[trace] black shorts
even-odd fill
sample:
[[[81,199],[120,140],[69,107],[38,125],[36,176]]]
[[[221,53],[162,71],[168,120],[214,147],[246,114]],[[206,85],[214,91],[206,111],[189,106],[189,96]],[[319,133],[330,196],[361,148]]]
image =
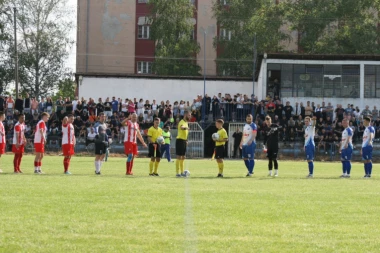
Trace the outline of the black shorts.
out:
[[[268,149],[267,152],[267,158],[270,159],[277,159],[278,151],[279,150],[272,150]]]
[[[184,156],[186,155],[187,145],[187,141],[182,139],[176,139],[176,155],[179,156]]]
[[[156,150],[156,156],[154,156],[154,147],[152,143],[150,143],[148,148],[149,150],[148,157],[152,158],[157,157],[155,158],[160,158],[162,157],[161,152],[161,145],[160,145],[156,143],[155,144],[157,145]]]
[[[215,158],[218,159],[224,159],[225,147],[224,145],[220,146],[216,146],[215,149]]]
[[[95,154],[98,155],[102,155],[106,154],[107,149],[107,145],[103,143],[95,143]]]

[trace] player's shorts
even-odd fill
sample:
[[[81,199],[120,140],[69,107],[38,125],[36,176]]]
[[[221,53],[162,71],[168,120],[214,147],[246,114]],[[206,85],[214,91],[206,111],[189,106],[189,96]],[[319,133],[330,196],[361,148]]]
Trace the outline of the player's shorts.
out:
[[[352,154],[353,150],[352,146],[348,145],[349,146],[345,149],[342,149],[341,152],[341,161],[350,161],[352,158]]]
[[[75,153],[74,150],[74,145],[72,144],[62,144],[62,152],[64,156],[70,156],[74,154]]]
[[[182,139],[176,139],[176,155],[179,156],[184,156],[186,155],[187,145],[187,141]]]
[[[225,146],[223,145],[219,146],[216,146],[215,149],[215,158],[218,159],[224,159],[225,150]]]
[[[36,153],[44,153],[44,149],[45,145],[41,143],[34,143],[34,148]]]
[[[251,145],[243,145],[242,148],[242,157],[245,159],[254,159],[254,156],[256,147],[256,143],[254,142],[253,141]]]
[[[306,147],[305,145],[306,160],[314,160],[315,152],[315,146],[313,145],[307,145]]]
[[[154,152],[154,147],[152,143],[150,143],[148,148],[149,150],[148,157],[153,158],[160,158],[162,157],[161,152],[161,145],[157,144],[158,143],[155,143],[156,147],[156,154],[154,157],[155,150]]]
[[[5,153],[5,149],[6,147],[5,143],[0,143],[0,155],[4,154]]]
[[[272,149],[268,149],[267,152],[266,157],[267,155],[267,158],[272,160],[277,159],[278,152],[278,148],[277,150]]]
[[[103,143],[95,143],[95,155],[105,155],[107,151],[107,145]]]
[[[136,155],[138,154],[138,150],[137,143],[131,142],[124,142],[124,150],[126,155],[133,154],[131,155]]]
[[[371,146],[365,146],[367,147],[362,147],[362,159],[365,160],[372,160],[372,151],[373,147]]]
[[[12,147],[12,152],[15,153],[24,153],[24,145],[20,145],[17,149],[16,147],[17,146],[13,144]]]

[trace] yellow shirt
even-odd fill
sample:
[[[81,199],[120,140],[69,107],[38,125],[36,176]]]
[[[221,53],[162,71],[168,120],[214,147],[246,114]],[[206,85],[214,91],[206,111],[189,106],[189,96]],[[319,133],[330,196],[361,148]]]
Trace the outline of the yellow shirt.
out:
[[[225,129],[223,128],[219,129],[217,132],[219,135],[219,140],[228,139],[228,135]],[[225,145],[225,142],[216,141],[215,146],[221,146]]]
[[[154,143],[155,143],[157,138],[161,136],[162,136],[162,134],[163,130],[159,127],[157,129],[152,126],[152,127],[149,128],[147,135],[149,137],[151,137],[151,141]]]
[[[165,144],[170,144],[171,143],[170,136],[171,138],[171,134],[170,131],[166,132],[164,130],[162,134],[163,138],[164,136]]]
[[[183,126],[187,128],[188,128],[188,122],[186,122],[186,121],[182,119],[178,124],[178,132],[177,139],[187,140],[188,138],[188,130],[184,130],[180,128]]]

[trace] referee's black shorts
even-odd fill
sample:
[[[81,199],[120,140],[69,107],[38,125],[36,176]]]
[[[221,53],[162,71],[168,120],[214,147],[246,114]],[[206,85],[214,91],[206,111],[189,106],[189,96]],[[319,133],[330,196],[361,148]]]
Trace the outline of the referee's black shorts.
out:
[[[187,145],[187,140],[180,139],[176,139],[176,155],[179,156],[184,156],[186,155]]]
[[[161,145],[157,144],[158,143],[151,144],[153,143],[149,143],[148,150],[149,150],[148,155],[148,157],[153,158],[161,158],[162,154],[161,156]],[[156,155],[154,155],[155,151],[154,153],[154,147],[153,145],[155,144],[156,146]]]
[[[102,155],[106,154],[107,149],[107,145],[103,143],[95,143],[95,155]]]
[[[278,148],[277,150],[275,149],[268,149],[267,152],[267,158],[272,160],[277,159],[278,152]]]
[[[215,149],[215,158],[218,159],[224,159],[225,147],[226,146],[222,145],[220,146],[216,146]]]

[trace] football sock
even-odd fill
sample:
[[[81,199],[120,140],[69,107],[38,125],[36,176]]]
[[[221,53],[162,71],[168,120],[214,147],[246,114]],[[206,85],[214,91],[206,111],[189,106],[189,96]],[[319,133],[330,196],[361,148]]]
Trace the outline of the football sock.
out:
[[[308,161],[309,173],[311,175],[313,175],[314,166],[313,161],[309,162]]]
[[[368,167],[369,163],[364,163],[364,165],[365,175],[369,175],[369,165]]]
[[[350,175],[351,169],[351,162],[350,161],[346,161],[346,171],[347,175]]]
[[[274,161],[273,159],[274,165],[274,169],[277,170],[278,170],[278,163],[276,159]]]
[[[180,169],[182,175],[184,172],[184,160],[180,160]]]
[[[19,172],[20,170],[21,161],[23,156],[23,155],[21,152],[18,157],[18,167],[17,168]]]
[[[68,158],[65,157],[63,161],[64,168],[64,172],[67,172],[68,170],[68,166],[69,162],[68,164]]]
[[[149,168],[149,174],[152,174],[153,173],[153,169],[154,163],[153,161],[150,161]]]
[[[18,164],[18,158],[19,154],[17,153],[15,153],[13,162],[14,164],[14,172],[17,172],[18,170],[18,166],[17,168]]]
[[[252,174],[254,169],[255,161],[253,160],[249,160],[249,170],[248,168],[249,172],[250,173]]]
[[[131,169],[131,162],[126,162],[126,173],[130,173]]]
[[[368,175],[371,175],[372,171],[372,161],[368,163]]]
[[[224,167],[224,163],[218,163],[219,173],[219,174],[223,174]]]
[[[342,169],[343,175],[345,175],[347,170],[346,168],[346,164],[345,161],[342,161]]]
[[[271,170],[272,170],[273,166],[273,162],[270,158],[268,164],[268,169]]]
[[[157,174],[158,170],[159,163],[157,160],[154,165],[154,173]]]
[[[132,158],[130,168],[130,173],[132,173],[134,162],[134,158]]]
[[[176,161],[176,174],[179,174],[180,168],[180,161],[178,158]]]
[[[39,162],[35,161],[34,162],[35,171],[39,170],[38,169],[38,163]]]
[[[244,160],[245,165],[248,170],[249,168],[249,161],[248,160]]]
[[[38,165],[38,169],[41,170],[42,162],[43,161],[39,161]]]

